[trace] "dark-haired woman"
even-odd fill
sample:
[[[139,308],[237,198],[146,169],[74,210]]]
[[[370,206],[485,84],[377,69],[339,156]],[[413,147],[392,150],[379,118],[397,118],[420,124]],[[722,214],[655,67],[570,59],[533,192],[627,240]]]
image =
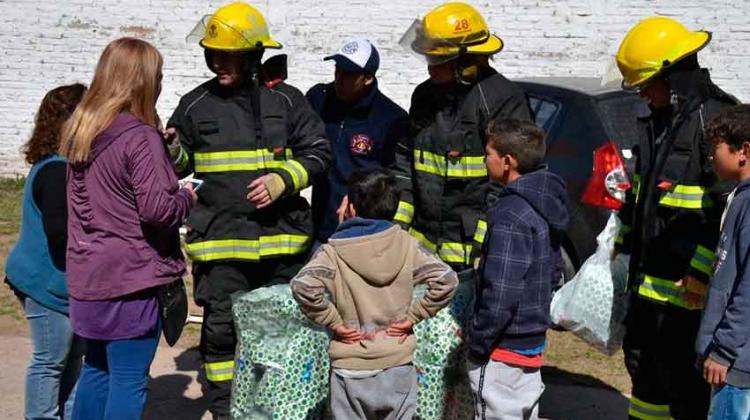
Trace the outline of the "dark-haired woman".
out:
[[[6,281],[21,300],[29,325],[33,351],[26,375],[25,394],[25,419],[53,419],[68,418],[72,413],[75,385],[80,371],[82,351],[80,342],[74,337],[69,318],[65,268],[67,233],[66,188],[66,161],[57,155],[62,124],[70,117],[86,90],[81,83],[54,88],[46,94],[36,115],[35,126],[31,137],[22,150],[28,163],[32,165],[26,180],[23,199],[21,231],[17,242],[11,251],[6,263]]]

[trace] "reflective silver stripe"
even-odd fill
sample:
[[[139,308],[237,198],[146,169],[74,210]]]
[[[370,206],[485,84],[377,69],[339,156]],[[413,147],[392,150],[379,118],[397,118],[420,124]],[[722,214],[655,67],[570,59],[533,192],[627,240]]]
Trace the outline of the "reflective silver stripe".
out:
[[[691,261],[691,266],[704,273],[708,275],[711,275],[716,258],[715,254],[706,248],[698,245]]]
[[[189,158],[188,154],[184,150],[184,149],[180,144],[178,151],[178,156],[174,160],[175,167],[178,171],[182,171],[186,170],[189,163]]]
[[[633,396],[630,401],[629,412],[628,414],[633,417],[643,420],[672,420],[669,405],[661,405],[646,403]]]
[[[665,206],[692,209],[696,209],[712,207],[713,203],[706,191],[705,187],[694,185],[688,185],[676,184],[669,190],[665,192],[664,196],[660,199],[659,204]]]
[[[397,213],[406,217],[410,219],[413,217],[413,213],[402,208],[399,208],[397,212]]]
[[[279,248],[294,248],[304,246],[308,239],[295,241],[262,242],[257,246],[236,245],[230,246],[212,246],[209,248],[204,248],[202,249],[198,248],[190,252],[195,255],[203,255],[211,253],[234,252],[238,252],[259,253],[261,250]]]
[[[441,247],[438,253],[442,256],[449,257],[451,256],[463,258],[464,256],[464,250],[462,249],[457,249]]]
[[[636,418],[643,420],[671,420],[672,418],[668,409],[667,412],[648,409],[644,407],[631,404],[629,411],[629,415]]]
[[[298,162],[293,160],[289,160],[280,168],[287,171],[291,176],[295,191],[301,190],[303,188],[307,186],[308,177],[304,167]]]
[[[260,162],[264,161],[264,159],[257,157],[238,157],[234,158],[212,159],[200,159],[200,166],[217,166],[227,164],[238,164],[242,163],[249,164],[256,164]]]

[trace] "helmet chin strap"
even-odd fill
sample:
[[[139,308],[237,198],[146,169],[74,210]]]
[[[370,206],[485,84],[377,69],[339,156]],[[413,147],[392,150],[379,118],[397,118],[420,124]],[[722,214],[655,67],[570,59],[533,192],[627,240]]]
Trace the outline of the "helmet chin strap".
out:
[[[255,50],[245,53],[245,59],[243,62],[242,74],[246,75],[249,79],[250,84],[255,87],[259,86],[261,82],[261,62],[264,51],[262,48],[258,50]]]
[[[677,106],[679,102],[679,98],[681,98],[673,91],[672,90],[670,97],[670,104],[673,106]]]
[[[699,69],[692,69],[671,71],[666,75],[669,82],[671,96],[671,100],[673,105],[696,98],[704,98],[709,96],[710,91],[709,79],[706,70],[697,68]]]
[[[666,68],[665,75],[670,87],[672,104],[676,104],[680,101],[684,101],[693,97],[707,97],[710,91],[708,71],[701,69],[697,59],[697,54],[693,54]]]
[[[467,68],[459,64],[457,64],[454,68],[454,75],[455,79],[459,84],[466,85],[471,85],[472,83],[468,80],[465,77],[465,70],[467,70]]]
[[[462,55],[456,62],[456,66],[454,67],[455,79],[458,83],[465,85],[471,85],[475,84],[479,77],[482,70],[483,65],[485,65],[480,57],[469,55]]]
[[[470,85],[473,83],[469,80],[465,77],[472,71],[468,69],[473,65],[466,66],[465,62],[467,58],[466,53],[466,47],[462,45],[459,48],[458,58],[456,60],[456,64],[454,67],[454,77],[456,81],[460,84],[466,85]]]

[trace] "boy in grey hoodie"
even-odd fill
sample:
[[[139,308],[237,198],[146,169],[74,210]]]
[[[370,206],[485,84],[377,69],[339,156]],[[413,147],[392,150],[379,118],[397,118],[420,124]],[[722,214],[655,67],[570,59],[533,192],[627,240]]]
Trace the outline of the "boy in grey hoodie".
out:
[[[750,105],[739,105],[722,111],[707,124],[705,138],[710,141],[710,158],[714,171],[719,179],[739,183],[730,195],[721,220],[721,232],[716,254],[718,259],[708,286],[707,298],[696,342],[696,347],[704,378],[713,388],[708,419],[737,420],[750,420]],[[705,286],[698,290],[684,289],[684,298],[701,303],[706,291]]]
[[[412,419],[416,406],[417,375],[412,362],[416,341],[412,329],[414,324],[433,316],[450,302],[458,282],[456,273],[446,264],[421,246],[417,240],[391,222],[398,206],[398,192],[395,178],[383,168],[354,172],[348,182],[349,204],[346,213],[347,220],[340,224],[328,243],[321,246],[309,262],[291,282],[292,292],[302,311],[314,322],[330,329],[333,335],[328,349],[331,360],[330,399],[331,411],[335,419],[369,419],[375,417],[385,419]],[[412,303],[413,288],[418,283],[426,284],[427,290],[424,296]]]

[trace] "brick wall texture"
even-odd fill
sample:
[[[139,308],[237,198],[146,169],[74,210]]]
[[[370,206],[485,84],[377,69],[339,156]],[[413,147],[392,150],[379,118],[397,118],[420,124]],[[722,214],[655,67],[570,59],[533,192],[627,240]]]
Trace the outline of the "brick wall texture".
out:
[[[90,81],[95,63],[104,46],[113,39],[123,36],[142,37],[157,46],[165,57],[163,89],[158,108],[163,119],[168,118],[182,94],[211,76],[205,65],[200,46],[186,43],[185,37],[201,17],[214,11],[223,2],[190,0],[62,0],[41,2],[33,0],[0,0],[0,20],[4,29],[0,34],[0,175],[22,174],[27,171],[18,150],[30,134],[36,109],[45,92],[60,84]],[[485,17],[493,31],[504,39],[506,47],[494,60],[495,67],[509,77],[600,77],[615,70],[612,58],[625,32],[641,18],[656,14],[674,17],[693,29],[705,29],[713,32],[713,41],[700,55],[702,64],[710,69],[717,84],[743,101],[750,98],[750,0],[501,0],[485,1],[473,0],[473,4]],[[316,83],[333,79],[333,64],[321,61],[322,57],[336,50],[345,39],[356,36],[369,38],[379,49],[381,56],[380,85],[382,90],[402,106],[407,107],[412,89],[427,76],[425,64],[398,45],[398,40],[413,20],[439,4],[434,0],[395,1],[391,0],[265,0],[252,3],[265,14],[274,37],[283,43],[289,58],[289,82],[304,91]]]

